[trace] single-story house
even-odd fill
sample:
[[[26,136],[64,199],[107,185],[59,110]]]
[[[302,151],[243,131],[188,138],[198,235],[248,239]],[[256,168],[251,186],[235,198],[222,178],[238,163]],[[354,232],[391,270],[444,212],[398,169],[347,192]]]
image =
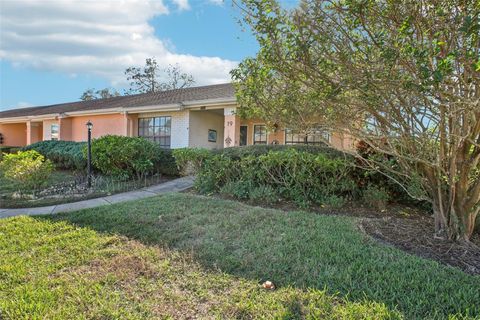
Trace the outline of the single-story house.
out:
[[[237,104],[233,87],[230,83],[222,84],[196,87],[94,100],[8,110],[0,112],[0,132],[4,146],[25,146],[39,141],[50,140],[87,141],[86,123],[90,120],[93,125],[92,137],[96,138],[109,134],[129,136],[141,136],[151,140],[166,148],[199,147],[211,149],[218,149],[226,147],[259,144],[297,144],[301,143],[312,144],[320,143],[322,137],[330,139],[332,145],[341,149],[352,148],[352,138],[336,133],[315,132],[308,136],[303,136],[286,129],[279,128],[270,132],[262,121],[253,119],[245,120],[236,115]]]

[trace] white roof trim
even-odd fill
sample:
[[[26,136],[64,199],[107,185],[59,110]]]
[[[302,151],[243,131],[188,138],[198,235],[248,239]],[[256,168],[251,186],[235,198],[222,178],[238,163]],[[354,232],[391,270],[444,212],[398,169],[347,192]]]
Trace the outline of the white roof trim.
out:
[[[215,107],[236,105],[237,103],[235,98],[228,98],[226,99],[223,98],[219,99],[197,100],[188,101],[181,103],[158,105],[140,106],[136,106],[120,108],[113,108],[90,110],[66,112],[59,114],[49,114],[34,116],[28,116],[5,118],[0,118],[0,123],[11,123],[33,121],[38,121],[55,119],[59,117],[79,116],[98,115],[122,113],[137,113],[161,111],[179,111],[187,109],[206,106],[207,107]]]

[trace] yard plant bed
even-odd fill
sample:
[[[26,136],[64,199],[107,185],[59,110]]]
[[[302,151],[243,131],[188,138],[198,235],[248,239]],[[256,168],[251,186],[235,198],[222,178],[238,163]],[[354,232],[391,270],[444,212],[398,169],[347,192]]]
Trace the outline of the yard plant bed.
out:
[[[168,181],[172,178],[164,175],[157,175],[151,176],[141,179],[131,179],[123,180],[112,177],[97,175],[92,178],[92,188],[88,189],[86,177],[84,173],[80,174],[74,171],[66,170],[55,170],[49,178],[44,187],[36,192],[34,197],[30,192],[24,195],[19,195],[15,186],[0,175],[0,208],[23,208],[47,206],[84,200],[96,198],[146,187]]]
[[[237,202],[186,194],[168,194],[147,199],[64,214],[34,218],[20,217],[0,220],[0,303],[0,315],[5,319],[38,318],[231,318],[251,319],[256,318],[387,319],[467,319],[480,317],[480,277],[402,251],[374,240],[358,229],[359,218],[333,215],[323,215],[302,211],[286,211],[254,207]],[[273,281],[278,289],[272,291],[264,290],[260,284],[267,280]]]
[[[435,260],[445,264],[456,267],[468,273],[473,274],[480,275],[480,235],[476,234],[471,238],[471,243],[455,242],[443,239],[434,238],[433,231],[433,219],[429,216],[414,215],[410,217],[386,216],[384,218],[370,219],[362,219],[361,224],[362,228],[371,236],[383,242],[391,244],[401,249],[422,257]]]

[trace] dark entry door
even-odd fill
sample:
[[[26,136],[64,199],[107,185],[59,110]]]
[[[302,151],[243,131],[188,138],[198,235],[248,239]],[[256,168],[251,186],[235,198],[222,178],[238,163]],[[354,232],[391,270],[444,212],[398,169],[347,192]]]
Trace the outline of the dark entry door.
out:
[[[247,138],[248,126],[240,126],[240,146],[244,146],[247,145]]]

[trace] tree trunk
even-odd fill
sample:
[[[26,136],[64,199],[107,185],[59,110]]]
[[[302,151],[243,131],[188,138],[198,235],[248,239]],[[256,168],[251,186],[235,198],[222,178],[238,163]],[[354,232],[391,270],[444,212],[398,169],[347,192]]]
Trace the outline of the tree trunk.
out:
[[[463,205],[464,201],[462,199],[460,204],[456,203],[459,199],[454,199],[453,203],[449,203],[448,199],[440,203],[438,197],[432,202],[433,206],[435,226],[435,233],[437,237],[446,238],[457,241],[469,241],[475,229],[475,224],[479,209],[467,208]]]

